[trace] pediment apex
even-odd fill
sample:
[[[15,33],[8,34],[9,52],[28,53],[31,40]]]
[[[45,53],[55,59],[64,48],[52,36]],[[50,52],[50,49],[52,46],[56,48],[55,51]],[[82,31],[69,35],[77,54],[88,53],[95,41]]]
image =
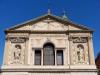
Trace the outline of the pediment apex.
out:
[[[31,23],[36,23],[42,20],[49,18],[53,20],[57,21],[61,23],[73,26],[77,28],[84,29],[82,30],[92,31],[93,33],[93,30],[85,26],[74,23],[68,19],[64,19],[61,17],[51,14],[47,14],[43,15],[39,17],[26,21],[20,24],[18,24],[12,27],[5,30],[6,32],[11,30],[15,30],[15,29],[29,25],[33,24]]]

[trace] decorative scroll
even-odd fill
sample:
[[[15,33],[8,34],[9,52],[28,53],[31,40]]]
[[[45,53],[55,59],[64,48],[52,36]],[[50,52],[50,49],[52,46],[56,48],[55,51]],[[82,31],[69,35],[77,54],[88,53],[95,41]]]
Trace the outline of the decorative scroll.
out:
[[[12,38],[10,39],[12,43],[24,43],[26,39],[24,38],[18,37],[14,37],[16,38]]]
[[[76,43],[86,43],[87,41],[88,40],[84,37],[75,37],[74,39],[73,37],[73,42]]]

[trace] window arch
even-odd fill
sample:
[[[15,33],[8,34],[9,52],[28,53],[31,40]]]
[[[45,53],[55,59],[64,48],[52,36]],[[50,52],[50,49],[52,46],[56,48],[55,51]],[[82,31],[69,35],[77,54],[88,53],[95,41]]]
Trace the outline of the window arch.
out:
[[[56,49],[55,48],[54,44],[53,44],[49,42],[45,43],[43,46],[43,48],[38,49],[40,48],[35,49],[35,65],[64,65],[63,51],[63,49],[58,49],[60,48]]]
[[[55,56],[54,45],[51,43],[46,43],[43,47],[43,65],[55,65]]]

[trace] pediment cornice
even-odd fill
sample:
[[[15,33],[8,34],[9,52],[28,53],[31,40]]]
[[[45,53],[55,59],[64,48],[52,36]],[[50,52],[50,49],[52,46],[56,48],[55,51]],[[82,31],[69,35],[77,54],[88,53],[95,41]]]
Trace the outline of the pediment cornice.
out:
[[[41,20],[49,18],[56,21],[61,23],[65,25],[69,25],[80,28],[84,30],[93,32],[93,30],[87,27],[73,22],[69,20],[66,20],[58,16],[56,16],[52,14],[48,14],[41,16],[34,19],[32,19],[20,24],[18,24],[13,27],[6,29],[5,32],[9,32],[9,30],[14,30],[21,27],[29,25],[32,25],[36,23],[41,21]]]
[[[29,30],[9,30],[5,31],[6,35],[8,33],[49,33],[47,34],[52,33],[93,33],[93,31],[85,30],[71,30],[59,31],[51,31],[43,30],[45,31],[41,30],[43,31],[38,30],[40,31],[36,30],[31,31]]]

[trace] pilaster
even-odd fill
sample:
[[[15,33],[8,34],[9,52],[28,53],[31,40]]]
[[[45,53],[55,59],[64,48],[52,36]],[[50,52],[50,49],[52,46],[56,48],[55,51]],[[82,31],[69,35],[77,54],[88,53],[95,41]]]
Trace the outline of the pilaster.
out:
[[[28,63],[28,56],[27,52],[28,54],[28,49],[29,39],[27,37],[26,40],[25,47],[26,45],[25,50],[25,65],[29,64]]]
[[[28,50],[27,56],[28,55],[27,57],[28,59],[28,65],[32,64],[31,63],[31,54],[32,50],[31,45],[31,39],[29,38],[28,43],[27,45],[29,46],[27,48]]]
[[[4,65],[8,65],[9,63],[8,64],[9,58],[9,53],[10,45],[10,41],[8,37],[7,36],[5,43],[4,55],[3,59],[3,63]]]
[[[69,46],[70,48],[69,44],[70,46],[69,38],[66,39],[66,43],[67,47],[66,45],[67,57],[67,61],[65,61],[69,64],[67,65],[70,65],[70,59],[71,59],[70,54],[70,50]]]
[[[69,54],[70,60],[69,58],[70,64],[71,66],[73,64],[73,60],[72,51],[72,46],[73,40],[72,42],[72,37],[67,38],[69,39]]]
[[[92,37],[88,37],[88,43],[89,51],[89,55],[90,65],[94,65],[95,64],[94,59],[94,54],[93,49],[94,51],[93,46]]]

